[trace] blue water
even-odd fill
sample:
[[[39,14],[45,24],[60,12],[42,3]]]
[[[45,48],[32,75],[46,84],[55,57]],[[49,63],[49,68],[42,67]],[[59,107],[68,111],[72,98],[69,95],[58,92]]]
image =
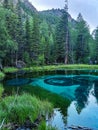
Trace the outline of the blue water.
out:
[[[29,84],[33,86],[39,86],[45,89],[50,91],[50,92],[58,94],[65,98],[68,98],[71,102],[71,103],[67,110],[67,116],[65,116],[61,113],[60,108],[58,109],[54,109],[54,114],[48,122],[48,124],[52,124],[51,125],[56,127],[60,130],[65,130],[67,126],[71,126],[71,125],[88,127],[93,129],[94,130],[98,130],[98,76],[92,75],[84,75],[80,74],[82,75],[53,75],[43,76],[36,78],[31,78],[30,80],[26,79],[24,80],[22,79],[18,80],[12,79],[14,80],[8,80],[6,83],[10,85],[13,84],[15,85],[15,81],[17,86],[19,83],[26,84],[24,83]],[[18,82],[19,81],[21,82]]]
[[[83,126],[91,128],[95,130],[98,130],[98,76],[86,75],[56,75],[54,76],[46,76],[40,77],[34,80],[35,81],[30,84],[32,85],[39,86],[48,90],[54,93],[56,93],[64,97],[66,97],[70,99],[72,101],[70,105],[67,110],[67,117],[64,117],[63,114],[61,114],[60,110],[54,110],[54,115],[48,123],[58,128],[60,129],[58,130],[65,130],[66,126],[70,126],[72,125],[79,126]]]
[[[9,86],[20,86],[28,84],[33,81],[31,79],[21,78],[16,78],[14,79],[13,79],[6,81],[6,84]]]
[[[56,76],[45,76],[37,78],[35,78],[34,82],[31,83],[31,85],[35,86],[39,86],[54,93],[56,93],[64,97],[71,98],[69,99],[74,99],[75,97],[74,93],[76,89],[80,86],[79,83],[75,84],[71,83],[74,81],[72,81],[75,76],[71,75],[73,76],[69,75],[71,76],[58,75],[54,75]],[[66,85],[64,85],[64,81],[66,80]],[[48,80],[47,82],[45,81]],[[69,81],[69,85],[68,83]]]
[[[77,101],[72,101],[69,107],[68,108],[67,113],[67,117],[64,117],[63,114],[61,114],[60,110],[56,109],[54,110],[54,114],[48,122],[48,124],[52,124],[50,125],[54,126],[60,130],[65,130],[67,126],[68,127],[73,125],[76,126],[80,126],[92,128],[94,130],[98,130],[98,103],[96,98],[95,97],[93,91],[94,93],[94,88],[93,86],[91,90],[90,90],[87,102],[84,108],[79,108]]]

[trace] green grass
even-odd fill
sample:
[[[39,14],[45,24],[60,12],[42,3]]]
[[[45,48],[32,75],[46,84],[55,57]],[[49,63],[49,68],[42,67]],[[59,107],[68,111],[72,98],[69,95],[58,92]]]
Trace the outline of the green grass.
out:
[[[35,72],[40,71],[51,71],[61,69],[74,70],[80,69],[84,69],[93,70],[98,69],[98,65],[93,65],[79,64],[73,64],[69,65],[71,64],[67,65],[63,64],[65,65],[55,65],[41,66],[36,66],[38,67],[33,66],[28,68],[23,68],[22,70]]]
[[[54,65],[40,66],[35,67],[37,66],[33,66],[26,68],[19,69],[14,67],[7,67],[3,69],[4,74],[5,73],[9,73],[16,72],[19,70],[23,70],[25,71],[36,72],[47,71],[62,70],[78,70],[82,69],[85,70],[83,69],[92,70],[98,69],[98,65],[94,65],[80,64],[71,64],[67,65],[64,64],[60,65]]]
[[[38,128],[38,130],[59,130],[56,128],[51,127],[53,126],[47,126],[45,122],[46,121],[42,121]]]
[[[37,97],[42,100],[46,100],[52,103],[55,109],[56,108],[61,108],[61,112],[64,113],[62,114],[66,116],[67,114],[67,109],[69,106],[71,101],[65,98],[64,98],[57,94],[49,92],[49,91],[37,86],[36,86],[24,85],[26,86],[22,86],[19,88],[19,92],[20,94],[24,92],[27,93],[32,94],[30,95],[35,95]],[[16,93],[17,89],[17,88],[13,86],[14,87],[6,87],[6,89],[7,93],[11,94],[11,95]]]
[[[5,74],[4,73],[0,71],[0,80],[2,80],[5,76]]]
[[[83,69],[98,69],[98,65],[92,65],[78,64],[64,65],[66,64],[62,65],[57,65],[43,66],[33,67],[27,68],[23,68],[23,70],[30,71],[51,71],[59,69],[67,69],[68,71],[68,69],[72,70]]]
[[[17,72],[19,70],[17,68],[13,67],[5,67],[3,70],[4,73],[8,73]]]
[[[0,83],[0,101],[2,97],[2,95],[4,91],[3,85]]]
[[[41,114],[44,115],[48,114],[52,112],[53,108],[52,104],[47,101],[42,101],[34,96],[32,96],[29,94],[21,94],[23,95],[15,96],[17,95],[13,96],[10,96],[3,99],[2,100],[0,103],[0,124],[4,118],[6,119],[6,123],[13,122],[17,123],[22,124],[26,121],[27,118],[30,118],[31,121],[34,121],[38,116],[39,115]]]
[[[33,86],[27,86],[23,87],[23,91],[22,88],[19,90],[22,91],[28,92],[35,95],[42,100],[46,99],[47,100],[52,103],[55,108],[61,108],[61,112],[66,116],[67,112],[67,109],[70,104],[71,101],[65,98],[64,98],[57,94],[53,93],[50,92],[40,87],[36,86],[35,87]]]

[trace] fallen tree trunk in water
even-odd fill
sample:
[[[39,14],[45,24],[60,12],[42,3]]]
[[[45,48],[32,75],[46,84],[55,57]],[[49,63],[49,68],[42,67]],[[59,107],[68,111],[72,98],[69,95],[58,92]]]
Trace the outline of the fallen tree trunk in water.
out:
[[[73,126],[68,127],[68,130],[93,130],[93,129],[86,127],[81,126],[77,126],[71,125]]]

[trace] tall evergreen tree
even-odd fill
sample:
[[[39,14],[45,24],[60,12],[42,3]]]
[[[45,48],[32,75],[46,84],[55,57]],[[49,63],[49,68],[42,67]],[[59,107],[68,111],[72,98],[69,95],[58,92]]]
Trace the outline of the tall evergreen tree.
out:
[[[89,41],[90,35],[89,28],[87,24],[84,20],[81,14],[79,14],[77,20],[77,36],[76,49],[75,47],[76,51],[76,62],[79,63],[87,63],[88,62],[89,52]]]
[[[97,64],[98,62],[98,26],[95,30],[94,37],[95,43],[94,47],[95,47],[93,54],[94,52],[94,58],[92,59],[96,61]]]
[[[30,20],[29,16],[26,16],[25,29],[25,41],[24,50],[23,54],[24,60],[26,63],[30,63],[31,58],[30,60],[30,53],[31,55],[30,51],[31,49],[29,48],[31,48],[32,36],[31,38],[32,32],[31,30],[32,26],[30,24]]]
[[[21,4],[20,0],[18,0],[16,12],[17,12],[18,19],[17,24],[17,37],[16,37],[18,45],[18,52],[16,52],[16,61],[19,60],[23,60],[24,44],[24,31],[23,22],[22,13]]]
[[[40,38],[39,25],[39,20],[37,15],[35,15],[33,19],[33,23],[32,36],[32,40],[30,48],[31,56],[33,62],[37,62],[38,57],[40,53],[39,51],[40,47]]]
[[[68,15],[67,8],[68,10],[67,0],[66,0],[65,7],[63,11],[62,17],[61,20],[58,25],[56,31],[56,45],[55,43],[56,48],[55,53],[56,57],[56,61],[59,62],[67,64],[70,62],[69,59],[69,50],[70,50],[69,46],[70,48],[69,43],[69,36],[68,21]]]
[[[51,57],[52,53],[51,55],[53,43],[53,35],[51,30],[51,26],[50,28],[49,25],[45,22],[47,21],[43,21],[40,26],[40,30],[41,38],[42,40],[40,41],[44,43],[44,59],[46,64],[48,64],[52,62],[51,60],[52,58]],[[42,50],[43,50],[43,49],[42,48]]]

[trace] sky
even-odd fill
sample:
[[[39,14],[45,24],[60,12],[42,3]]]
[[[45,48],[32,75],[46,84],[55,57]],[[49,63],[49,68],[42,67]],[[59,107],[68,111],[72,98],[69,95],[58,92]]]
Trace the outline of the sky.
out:
[[[91,32],[98,26],[98,0],[69,0],[68,5],[69,3],[68,7],[69,5],[69,12],[74,19],[76,19],[79,13],[81,13],[82,14],[85,21],[87,21],[88,25],[89,24]],[[36,8],[37,10],[42,11],[40,10],[45,10],[55,8],[64,8],[64,1],[66,0],[29,0]]]

